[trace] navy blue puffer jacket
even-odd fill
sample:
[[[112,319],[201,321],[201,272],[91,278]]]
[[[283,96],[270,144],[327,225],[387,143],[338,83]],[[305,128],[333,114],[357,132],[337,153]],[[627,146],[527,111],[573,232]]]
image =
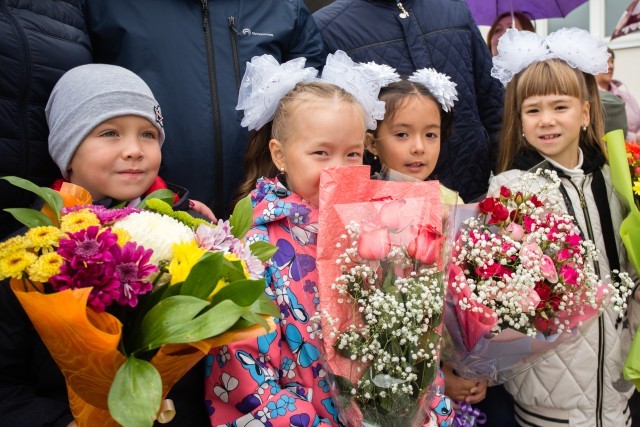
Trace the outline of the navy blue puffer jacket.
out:
[[[48,186],[61,174],[49,156],[47,146],[48,130],[44,113],[44,108],[53,87],[62,74],[73,67],[91,62],[91,52],[89,38],[86,32],[81,0],[0,0],[0,176],[15,175],[32,180],[40,185]],[[0,239],[21,226],[1,209],[11,207],[30,206],[32,199],[31,194],[17,189],[4,181],[0,181]]]
[[[115,64],[132,70],[147,82],[162,107],[165,123],[166,140],[163,146],[163,159],[160,175],[166,180],[188,188],[193,198],[208,204],[219,217],[225,217],[231,198],[243,175],[243,162],[248,140],[248,132],[240,126],[242,113],[235,110],[239,85],[247,63],[255,55],[271,54],[280,62],[303,56],[307,58],[307,66],[316,67],[324,63],[325,56],[320,33],[302,0],[91,0],[87,2],[88,22],[96,62]]]
[[[395,67],[401,75],[408,76],[418,69],[431,67],[450,76],[457,85],[459,99],[454,106],[454,130],[451,140],[441,153],[441,166],[437,172],[442,182],[448,187],[458,191],[465,200],[470,200],[486,192],[491,168],[492,151],[497,148],[502,117],[503,87],[499,81],[490,76],[491,56],[464,0],[405,0],[401,3],[410,16],[402,18],[396,0],[337,0],[313,14],[324,41],[327,51],[344,50],[354,61],[363,62],[373,61]]]

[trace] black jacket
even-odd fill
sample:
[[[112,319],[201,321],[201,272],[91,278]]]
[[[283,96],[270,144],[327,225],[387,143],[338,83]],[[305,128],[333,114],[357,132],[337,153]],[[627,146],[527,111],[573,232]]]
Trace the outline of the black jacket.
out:
[[[254,55],[271,54],[280,62],[299,57],[307,57],[307,66],[317,67],[324,63],[325,55],[320,35],[310,14],[302,0],[87,0],[88,24],[96,62],[115,64],[130,69],[145,80],[161,105],[165,121],[166,139],[162,149],[163,159],[160,175],[167,180],[189,188],[194,198],[210,206],[218,217],[225,217],[236,188],[242,180],[244,158],[248,141],[248,131],[240,126],[242,113],[236,110],[239,86],[247,63]]]
[[[407,76],[419,69],[430,67],[448,75],[457,84],[458,98],[454,106],[453,133],[449,141],[443,142],[437,172],[439,178],[445,186],[459,192],[463,200],[471,200],[487,191],[492,159],[495,155],[502,121],[502,99],[504,90],[501,83],[489,75],[492,65],[490,53],[464,1],[460,0],[403,0],[402,4],[410,16],[403,18],[395,0],[337,0],[313,14],[323,39],[327,51],[344,50],[354,61],[363,62],[371,61],[392,66],[402,75]]]
[[[49,156],[47,146],[48,130],[44,113],[44,108],[53,87],[63,73],[72,68],[92,61],[90,44],[85,25],[82,0],[0,0],[0,176],[13,175],[23,177],[43,186],[49,185],[61,174]],[[0,181],[0,240],[21,226],[1,209],[12,207],[28,207],[32,201],[31,194],[18,189],[5,181]]]

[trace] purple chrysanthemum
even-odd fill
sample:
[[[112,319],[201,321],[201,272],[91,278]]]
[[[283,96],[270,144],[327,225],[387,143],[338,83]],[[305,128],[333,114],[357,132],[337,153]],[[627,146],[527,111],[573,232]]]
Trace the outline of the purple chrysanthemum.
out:
[[[247,267],[249,274],[252,279],[257,279],[261,278],[264,271],[264,265],[259,259],[254,256],[249,247],[244,245],[241,241],[237,240],[231,248],[231,253],[235,254],[240,260],[244,261]]]
[[[76,206],[68,208],[63,208],[61,212],[63,215],[80,210],[87,209],[92,211],[98,218],[102,225],[111,224],[121,219],[126,217],[132,213],[139,212],[142,210],[134,207],[126,207],[119,209],[109,209],[101,205],[85,205],[83,206]]]
[[[118,303],[123,306],[135,307],[138,302],[138,295],[143,295],[151,291],[154,285],[150,282],[145,280],[152,272],[157,271],[157,267],[149,262],[153,252],[132,242],[128,242],[122,247],[116,245],[111,248],[111,252],[113,256],[114,273],[116,278],[120,284],[120,290],[118,299]]]
[[[65,262],[62,266],[59,274],[51,277],[49,281],[55,291],[62,291],[68,289],[76,289],[90,287],[94,287],[88,299],[88,306],[98,312],[102,312],[115,301],[117,300],[120,294],[120,283],[115,276],[112,264],[106,263],[98,263],[88,264],[81,268],[74,268],[69,262]]]
[[[76,233],[69,233],[67,238],[59,240],[59,247],[56,252],[69,262],[73,268],[81,268],[87,264],[94,263],[107,262],[112,258],[109,250],[113,245],[117,245],[117,235],[109,231],[100,232],[100,227],[96,226],[91,226]]]
[[[230,251],[233,244],[238,241],[231,233],[231,227],[229,221],[219,221],[218,226],[200,225],[196,231],[196,241],[199,247],[211,251],[221,251],[226,252]]]

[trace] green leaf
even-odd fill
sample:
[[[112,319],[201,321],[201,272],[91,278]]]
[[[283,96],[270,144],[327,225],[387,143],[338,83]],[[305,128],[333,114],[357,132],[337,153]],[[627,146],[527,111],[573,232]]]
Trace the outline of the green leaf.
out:
[[[265,334],[270,332],[270,327],[266,320],[261,316],[254,313],[248,312],[247,312],[242,315],[242,318],[246,320],[252,324],[258,324],[262,326],[265,330]]]
[[[30,181],[14,176],[7,176],[0,178],[9,182],[13,185],[31,192],[40,197],[50,208],[56,216],[56,219],[59,223],[60,217],[60,212],[63,206],[62,197],[53,189],[45,187],[40,187]]]
[[[209,305],[208,301],[191,296],[177,295],[162,300],[146,314],[142,322],[136,341],[136,349],[134,353],[151,350],[157,348],[161,345],[171,341],[172,337],[182,329],[187,324],[200,312]]]
[[[156,368],[149,362],[130,357],[120,368],[116,374],[108,395],[108,405],[111,416],[124,427],[143,427],[152,426],[161,404],[162,392],[162,380]]]
[[[280,315],[280,311],[277,305],[267,295],[263,293],[252,305],[250,308],[250,311],[255,313],[272,316],[278,318]]]
[[[233,213],[229,219],[230,224],[232,228],[231,231],[234,236],[239,239],[242,239],[250,228],[253,221],[253,208],[251,202],[250,196],[247,196],[239,201],[234,208]]]
[[[144,209],[146,206],[146,201],[150,199],[159,199],[167,203],[172,207],[174,200],[174,195],[172,191],[168,189],[161,189],[153,192],[146,196],[140,203],[137,207],[140,209]]]
[[[53,226],[54,224],[52,220],[46,215],[41,212],[34,209],[24,208],[11,208],[3,210],[13,215],[16,220],[30,228],[41,226]]]
[[[230,300],[242,307],[250,307],[264,292],[265,284],[264,279],[254,280],[245,279],[237,282],[231,283],[221,289],[213,296],[211,301],[214,305],[219,303],[224,300]]]
[[[207,300],[209,296],[215,289],[219,280],[224,277],[224,254],[220,252],[215,253],[207,252],[200,259],[192,268],[187,278],[183,283],[181,289],[181,294],[194,296],[203,300]]]
[[[278,247],[263,241],[257,241],[250,245],[251,251],[255,257],[259,259],[261,262],[265,262],[269,260],[277,251]]]

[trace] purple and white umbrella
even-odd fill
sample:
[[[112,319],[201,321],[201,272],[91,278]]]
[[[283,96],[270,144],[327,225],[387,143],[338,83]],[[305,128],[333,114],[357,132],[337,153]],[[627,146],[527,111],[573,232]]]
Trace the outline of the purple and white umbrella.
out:
[[[532,19],[541,19],[550,18],[563,17],[588,0],[466,0],[473,17],[478,25],[492,25],[495,19],[500,15],[506,12],[515,11],[519,11],[524,13]]]

